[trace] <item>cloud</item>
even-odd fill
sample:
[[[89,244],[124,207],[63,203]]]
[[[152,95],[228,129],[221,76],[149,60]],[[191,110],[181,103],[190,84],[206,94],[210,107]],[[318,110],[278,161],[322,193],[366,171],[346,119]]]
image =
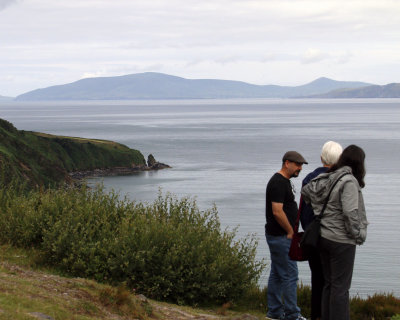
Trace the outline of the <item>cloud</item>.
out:
[[[85,72],[81,75],[80,79],[87,78],[102,77],[115,76],[152,71],[153,72],[160,72],[164,68],[164,64],[130,64],[126,61],[122,61],[121,66],[116,63],[112,63],[104,67],[100,70],[92,72],[91,71]],[[91,66],[88,67],[91,68]]]
[[[22,0],[0,0],[0,11],[3,10],[7,7],[13,4],[15,4],[21,1]]]
[[[398,81],[397,69],[398,63],[400,20],[398,16],[400,1],[390,0],[171,0],[112,0],[36,0],[32,1],[14,0],[0,0],[0,30],[8,30],[0,34],[0,74],[12,75],[16,79],[13,83],[0,80],[1,95],[11,95],[41,86],[71,82],[82,77],[111,76],[147,71],[163,72],[191,78],[220,78],[260,83],[301,84],[322,76],[327,76],[350,80],[356,78],[363,81],[363,74],[367,75],[369,82],[370,75],[375,73],[376,65],[394,65],[391,70],[380,76],[387,78],[387,82]]]
[[[318,49],[316,49],[310,48],[303,54],[301,60],[302,64],[310,64],[317,63],[322,61],[326,61],[331,62],[335,64],[345,64],[349,63],[354,56],[353,52],[347,51],[337,51],[325,52]]]
[[[336,58],[337,63],[340,64],[345,64],[349,62],[351,62],[350,61],[354,55],[350,52],[344,52],[346,53],[339,54]]]
[[[317,49],[314,49],[310,48],[303,54],[302,61],[303,64],[307,64],[316,63],[327,59],[330,58],[330,55]]]
[[[81,77],[82,79],[89,78],[101,77],[106,75],[108,73],[104,71],[98,71],[96,72],[85,72]]]

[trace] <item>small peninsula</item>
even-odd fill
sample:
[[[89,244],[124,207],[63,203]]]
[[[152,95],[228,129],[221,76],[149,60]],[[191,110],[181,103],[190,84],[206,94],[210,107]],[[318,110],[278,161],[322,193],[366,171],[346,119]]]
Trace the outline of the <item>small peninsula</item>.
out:
[[[9,184],[14,178],[21,179],[31,186],[55,186],[64,183],[72,184],[78,179],[90,176],[129,174],[140,171],[149,170],[157,170],[170,167],[165,164],[157,162],[152,155],[149,155],[147,163],[141,152],[115,142],[104,140],[59,136],[16,129],[13,124],[0,118],[0,183]]]

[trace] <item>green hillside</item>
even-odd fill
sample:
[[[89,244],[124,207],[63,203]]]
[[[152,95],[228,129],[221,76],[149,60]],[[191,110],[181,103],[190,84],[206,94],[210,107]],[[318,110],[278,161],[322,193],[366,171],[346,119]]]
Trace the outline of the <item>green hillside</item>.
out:
[[[0,183],[5,184],[9,183],[15,177],[21,178],[26,181],[31,185],[42,185],[46,186],[57,185],[64,181],[71,182],[71,179],[67,173],[71,172],[85,170],[92,170],[100,168],[127,167],[145,166],[146,162],[140,151],[131,149],[124,145],[109,141],[69,137],[57,136],[41,133],[18,130],[8,121],[0,119]]]

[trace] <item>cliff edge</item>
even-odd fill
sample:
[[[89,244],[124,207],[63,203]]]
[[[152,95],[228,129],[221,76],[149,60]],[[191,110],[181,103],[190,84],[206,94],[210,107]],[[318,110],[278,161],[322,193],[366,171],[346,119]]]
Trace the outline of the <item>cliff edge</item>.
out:
[[[95,172],[129,173],[135,171],[161,169],[168,166],[158,166],[156,160],[152,166],[148,166],[142,152],[115,142],[104,140],[59,136],[16,129],[13,124],[0,118],[0,183],[7,184],[16,178],[25,181],[32,186],[54,186],[65,182],[72,183],[74,178],[81,177],[73,173],[86,172],[85,176]]]

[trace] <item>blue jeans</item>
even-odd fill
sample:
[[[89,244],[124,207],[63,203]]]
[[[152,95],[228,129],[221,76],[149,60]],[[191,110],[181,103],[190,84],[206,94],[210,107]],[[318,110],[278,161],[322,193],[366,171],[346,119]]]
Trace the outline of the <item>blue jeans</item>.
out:
[[[267,316],[273,318],[281,318],[287,320],[297,319],[300,313],[300,309],[297,305],[297,292],[298,270],[296,261],[291,261],[288,255],[291,242],[292,241],[285,236],[276,236],[266,235],[267,242],[270,250],[271,265],[267,291],[267,303],[268,309]]]

